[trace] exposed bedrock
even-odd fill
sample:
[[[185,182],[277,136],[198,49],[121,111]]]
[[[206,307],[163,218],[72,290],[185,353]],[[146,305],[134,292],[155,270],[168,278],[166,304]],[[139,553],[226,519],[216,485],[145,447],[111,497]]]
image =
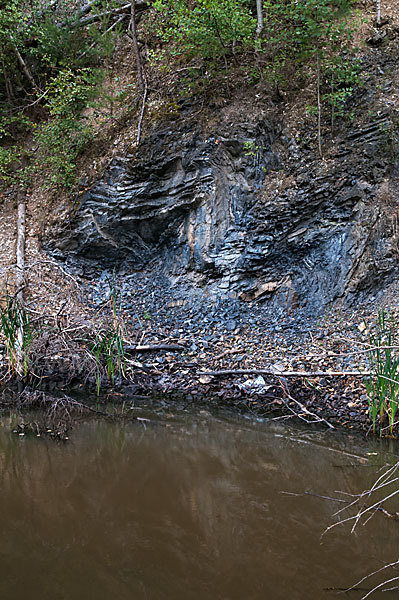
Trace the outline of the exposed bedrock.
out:
[[[104,269],[118,268],[130,272],[146,270],[155,275],[163,274],[174,284],[180,283],[203,289],[208,294],[235,296],[243,300],[267,300],[289,311],[303,305],[317,311],[341,297],[348,303],[360,300],[382,289],[395,273],[397,258],[397,201],[394,175],[389,179],[387,162],[379,156],[384,120],[382,116],[378,121],[348,132],[323,161],[318,158],[305,140],[295,140],[288,131],[266,119],[252,125],[244,123],[222,128],[211,136],[204,136],[194,124],[178,130],[166,129],[155,133],[143,143],[138,157],[116,157],[102,178],[84,196],[70,225],[47,242],[47,248],[71,269],[90,277]]]

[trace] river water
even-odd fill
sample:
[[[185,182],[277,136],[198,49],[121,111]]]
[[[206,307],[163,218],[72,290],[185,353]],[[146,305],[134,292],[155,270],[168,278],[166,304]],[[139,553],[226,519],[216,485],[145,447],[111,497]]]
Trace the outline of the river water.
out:
[[[334,521],[332,514],[340,505],[315,496],[282,494],[307,492],[336,497],[335,489],[356,494],[374,481],[378,466],[392,459],[386,445],[353,435],[302,428],[280,422],[261,422],[230,416],[212,416],[204,412],[179,411],[159,420],[159,425],[119,424],[93,421],[76,426],[66,444],[11,433],[9,417],[0,422],[0,525],[0,598],[7,600],[198,600],[323,599],[337,596],[330,588],[345,588],[384,563],[398,559],[399,524],[378,514],[354,536],[346,526],[337,527],[320,539],[323,530]],[[354,591],[348,597],[358,599],[366,592]],[[398,597],[393,593],[374,595],[378,598]]]

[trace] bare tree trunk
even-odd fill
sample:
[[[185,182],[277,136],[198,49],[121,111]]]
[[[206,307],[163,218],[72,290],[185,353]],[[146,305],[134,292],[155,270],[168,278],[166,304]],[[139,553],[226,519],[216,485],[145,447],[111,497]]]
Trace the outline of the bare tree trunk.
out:
[[[136,0],[132,0],[131,5],[131,9],[130,28],[132,36],[133,46],[136,60],[137,76],[137,82],[142,94],[142,106],[139,118],[138,125],[136,143],[137,147],[139,146],[141,135],[142,124],[145,110],[148,91],[147,79],[145,74],[138,44],[136,21]]]
[[[144,84],[143,67],[137,38],[136,19],[136,0],[132,0],[131,5],[131,10],[130,27],[132,35],[133,45],[136,60],[137,78],[138,84],[141,91],[144,91]]]
[[[16,367],[18,376],[22,378],[24,374],[24,352],[23,348],[24,342],[24,328],[22,316],[24,308],[24,296],[25,274],[25,246],[26,224],[26,206],[25,199],[21,199],[18,204],[17,231],[16,258],[17,271],[16,278],[16,283],[17,291],[16,296],[18,303],[18,307],[21,312],[21,321],[18,329],[17,336],[16,361]]]
[[[262,32],[264,27],[263,12],[262,0],[256,0],[257,16],[256,39],[257,38],[259,38]]]
[[[144,75],[144,86],[142,98],[142,105],[139,119],[138,124],[137,134],[136,141],[136,146],[138,147],[140,142],[141,136],[141,132],[144,115],[146,106],[147,95],[148,91],[148,87],[146,78]]]
[[[36,83],[27,65],[19,51],[17,47],[18,46],[13,45],[13,48],[19,62],[21,66],[23,71],[30,82],[33,88],[38,92],[40,92],[40,89]]]
[[[381,0],[376,0],[376,22],[377,26],[380,26],[381,24]]]
[[[322,109],[321,105],[320,84],[320,62],[319,49],[317,49],[316,57],[317,59],[316,67],[317,71],[317,109],[318,113],[317,118],[317,132],[318,146],[319,154],[322,159],[323,155],[322,153],[321,130],[321,109]]]

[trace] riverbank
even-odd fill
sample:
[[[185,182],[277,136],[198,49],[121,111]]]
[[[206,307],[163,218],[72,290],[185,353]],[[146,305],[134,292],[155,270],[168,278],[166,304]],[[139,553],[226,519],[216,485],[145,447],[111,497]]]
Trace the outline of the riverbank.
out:
[[[309,311],[298,309],[293,314],[270,312],[266,303],[247,303],[231,298],[214,299],[187,286],[170,286],[167,281],[150,279],[143,275],[105,277],[90,281],[74,280],[58,269],[58,300],[60,306],[55,317],[45,312],[37,316],[40,306],[32,302],[28,305],[32,322],[37,329],[30,352],[32,367],[27,378],[28,390],[40,389],[49,394],[89,394],[96,399],[96,387],[100,382],[100,396],[114,397],[124,407],[135,404],[143,397],[183,398],[186,403],[199,403],[215,407],[228,407],[260,417],[298,419],[325,427],[342,427],[367,433],[371,426],[364,376],[354,374],[367,370],[367,348],[375,322],[378,300],[353,310],[336,309],[316,318]],[[103,355],[101,370],[93,349],[97,336],[116,325],[124,339],[123,377],[115,369],[113,385],[107,378]],[[395,289],[393,285],[383,300],[395,317]],[[2,367],[5,378],[9,367],[7,356],[3,354]],[[48,276],[54,278],[57,268],[48,268]],[[41,296],[41,311],[47,305]],[[118,357],[114,355],[115,368]]]

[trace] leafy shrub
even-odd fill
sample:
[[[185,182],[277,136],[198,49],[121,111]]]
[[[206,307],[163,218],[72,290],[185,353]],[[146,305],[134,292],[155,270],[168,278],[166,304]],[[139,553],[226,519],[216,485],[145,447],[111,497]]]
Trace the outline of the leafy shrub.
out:
[[[358,59],[348,60],[345,56],[337,55],[326,58],[323,65],[325,85],[328,91],[323,94],[323,98],[331,107],[336,116],[345,116],[345,104],[347,99],[351,97],[354,87],[360,83],[360,74],[361,66]]]
[[[50,83],[47,104],[50,119],[36,129],[34,136],[37,147],[37,152],[34,163],[31,168],[33,173],[44,172],[45,176],[44,187],[56,187],[61,186],[69,189],[75,180],[76,160],[92,137],[92,129],[86,118],[81,116],[82,109],[86,107],[95,94],[97,80],[96,73],[88,69],[82,69],[75,73],[67,67],[58,74]]]
[[[0,147],[0,188],[5,187],[14,182],[16,165],[18,164],[21,156],[21,150],[18,146],[4,147]]]
[[[0,189],[9,185],[17,180],[21,181],[21,172],[20,168],[21,162],[26,153],[22,147],[17,144],[0,146]],[[8,114],[0,118],[0,142],[5,144],[14,139],[17,135],[30,130],[32,123],[30,119],[22,113]]]
[[[252,44],[256,27],[256,20],[251,14],[247,0],[197,0],[192,3],[182,0],[155,0],[154,7],[159,16],[155,18],[157,33],[164,42],[174,42],[174,53],[186,53],[191,56],[199,55],[203,58],[215,58],[231,53],[235,45],[244,45]]]

